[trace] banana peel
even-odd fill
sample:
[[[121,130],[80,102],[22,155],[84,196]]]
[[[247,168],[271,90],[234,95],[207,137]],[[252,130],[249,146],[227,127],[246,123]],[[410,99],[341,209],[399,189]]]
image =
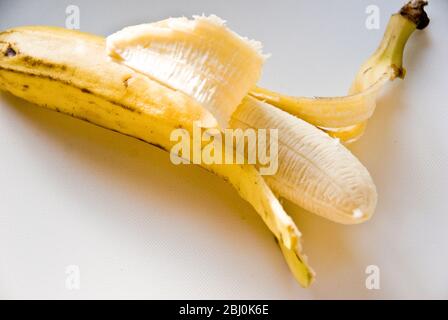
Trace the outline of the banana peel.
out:
[[[289,96],[259,87],[253,89],[250,94],[258,99],[265,101],[279,108],[321,128],[330,135],[347,143],[353,142],[360,138],[365,130],[367,122],[374,112],[378,95],[387,82],[399,78],[403,79],[406,71],[403,67],[403,55],[406,43],[414,31],[424,29],[429,23],[429,19],[424,9],[428,1],[418,0],[412,0],[402,7],[399,12],[391,16],[381,43],[373,54],[360,68],[350,88],[348,96],[338,97],[319,97],[313,98]]]

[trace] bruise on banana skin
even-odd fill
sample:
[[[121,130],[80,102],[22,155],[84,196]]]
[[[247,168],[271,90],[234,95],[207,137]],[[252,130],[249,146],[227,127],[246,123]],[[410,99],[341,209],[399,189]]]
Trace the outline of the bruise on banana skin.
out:
[[[125,88],[128,88],[130,79],[132,78],[132,75],[126,75],[128,76],[124,77],[122,81]]]
[[[20,63],[30,68],[37,69],[42,69],[53,70],[58,69],[61,71],[67,71],[67,67],[66,65],[51,63],[29,56],[21,56],[20,59]],[[19,54],[17,49],[14,49],[11,43],[7,43],[7,47],[3,54],[6,57],[11,58],[16,56]],[[83,93],[93,94],[93,92],[86,88],[80,88]],[[54,80],[61,81],[45,75],[46,78]],[[29,88],[24,86],[24,90]],[[135,111],[128,108],[126,108],[131,111]],[[74,85],[70,83],[71,86],[75,86]],[[14,71],[10,69],[6,70]]]
[[[7,58],[13,58],[17,57],[20,61],[18,62],[23,65],[32,68],[36,68],[52,70],[58,69],[62,71],[66,71],[68,66],[51,63],[26,55],[22,56],[19,51],[13,43],[8,42],[0,41],[0,44],[4,44],[0,48],[3,47],[1,51],[3,56]]]
[[[1,32],[0,33],[0,37],[5,35],[14,33],[16,31],[12,30],[6,30]]]
[[[3,56],[7,58],[15,58],[19,59],[19,63],[27,67],[38,69],[56,70],[57,69],[62,71],[66,71],[67,67],[66,65],[51,63],[26,55],[22,56],[19,51],[14,44],[8,42],[0,41],[0,44],[3,43],[3,47],[1,51]]]
[[[38,68],[51,70],[58,69],[62,71],[66,71],[67,70],[67,66],[65,65],[61,65],[47,62],[40,59],[37,59],[33,57],[29,56],[22,56],[21,58],[21,62],[26,66],[34,68]]]
[[[6,58],[10,58],[14,57],[19,54],[19,52],[15,45],[13,43],[2,41],[0,39],[0,55],[6,57]]]
[[[6,48],[5,56],[7,57],[11,57],[16,56],[17,52],[10,46],[8,46],[7,50]]]
[[[47,79],[53,81],[59,82],[64,84],[78,89],[84,93],[89,94],[95,97],[99,98],[104,99],[113,104],[129,111],[134,112],[138,114],[141,114],[141,110],[136,109],[132,107],[116,102],[101,96],[94,93],[90,90],[86,88],[82,88],[77,86],[71,82],[58,79],[45,75],[39,75],[20,71],[8,68],[5,68],[0,66],[0,70],[4,70],[8,72],[11,72],[26,75],[30,77],[38,77]]]
[[[362,72],[364,73],[362,74],[365,74],[371,70],[372,70],[372,67],[370,66]]]
[[[402,79],[404,79],[406,73],[406,69],[402,68],[404,67],[399,67],[394,64],[392,64],[391,67],[394,71],[395,77]]]

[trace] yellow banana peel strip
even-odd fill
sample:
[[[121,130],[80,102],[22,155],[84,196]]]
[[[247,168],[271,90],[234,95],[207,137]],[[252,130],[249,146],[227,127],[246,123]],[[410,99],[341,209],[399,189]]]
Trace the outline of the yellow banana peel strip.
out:
[[[424,29],[430,22],[424,8],[428,2],[420,0],[413,0],[404,5],[399,13],[392,15],[386,29],[383,39],[374,54],[361,66],[349,91],[349,95],[344,97],[315,98],[295,97],[284,95],[267,89],[256,87],[249,93],[259,99],[276,106],[321,128],[332,136],[340,139],[345,142],[351,142],[357,140],[365,130],[366,122],[372,115],[375,109],[378,94],[387,81],[397,78],[404,78],[405,71],[402,65],[404,48],[411,34],[417,29]]]

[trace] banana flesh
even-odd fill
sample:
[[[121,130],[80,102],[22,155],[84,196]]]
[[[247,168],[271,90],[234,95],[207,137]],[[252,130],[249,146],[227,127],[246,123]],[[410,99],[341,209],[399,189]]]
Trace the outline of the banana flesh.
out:
[[[111,56],[121,61],[126,65],[139,71],[159,81],[168,86],[181,91],[191,96],[213,114],[222,128],[226,128],[231,115],[247,93],[256,83],[260,77],[262,67],[265,57],[261,52],[261,43],[241,37],[226,27],[224,20],[212,15],[207,17],[203,16],[195,16],[191,20],[184,17],[180,18],[171,18],[157,22],[128,27],[112,35],[107,38],[107,50]]]
[[[279,109],[250,97],[247,97],[234,113],[230,123],[233,128],[252,129],[278,128],[278,172],[274,175],[264,175],[265,179],[274,192],[311,212],[336,222],[346,224],[352,224],[364,222],[373,215],[377,201],[377,195],[376,188],[368,171],[350,151],[340,143],[312,125]]]
[[[105,42],[103,38],[61,28],[47,27],[22,27],[0,33],[0,88],[26,100],[45,107],[142,140],[168,151],[175,144],[170,139],[170,133],[177,128],[183,128],[191,132],[193,121],[213,122],[213,118],[196,102],[186,95],[162,85],[124,66],[110,61],[106,55]],[[253,165],[201,164],[206,169],[222,177],[233,185],[242,197],[253,206],[277,239],[287,262],[298,282],[306,288],[314,280],[314,273],[308,265],[301,246],[301,233]]]

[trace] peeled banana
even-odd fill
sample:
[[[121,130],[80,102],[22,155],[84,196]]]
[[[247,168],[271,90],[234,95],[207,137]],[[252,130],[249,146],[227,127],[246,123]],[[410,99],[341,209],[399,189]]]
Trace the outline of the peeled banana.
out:
[[[141,73],[175,89],[184,92],[202,104],[205,103],[196,97],[206,97],[210,91],[214,94],[213,104],[207,108],[218,121],[225,115],[229,117],[220,122],[226,127],[245,129],[277,129],[279,138],[278,145],[278,171],[272,175],[266,175],[265,179],[275,192],[310,211],[337,222],[350,224],[362,222],[370,218],[375,209],[377,195],[375,186],[368,172],[356,158],[343,146],[315,127],[308,123],[274,107],[248,96],[244,100],[231,103],[227,97],[230,92],[235,91],[235,84],[245,82],[238,92],[242,99],[255,84],[252,80],[260,73],[262,55],[258,45],[229,31],[222,20],[214,16],[206,17],[200,16],[191,20],[184,18],[172,18],[159,22],[128,27],[108,37],[107,42],[108,53],[119,62],[131,67]],[[220,78],[217,83],[210,82],[203,86],[196,86],[197,80],[203,73],[215,75],[210,79]],[[204,68],[204,61],[213,61]],[[243,70],[246,76],[234,71]],[[233,41],[238,41],[237,45],[232,45]]]

